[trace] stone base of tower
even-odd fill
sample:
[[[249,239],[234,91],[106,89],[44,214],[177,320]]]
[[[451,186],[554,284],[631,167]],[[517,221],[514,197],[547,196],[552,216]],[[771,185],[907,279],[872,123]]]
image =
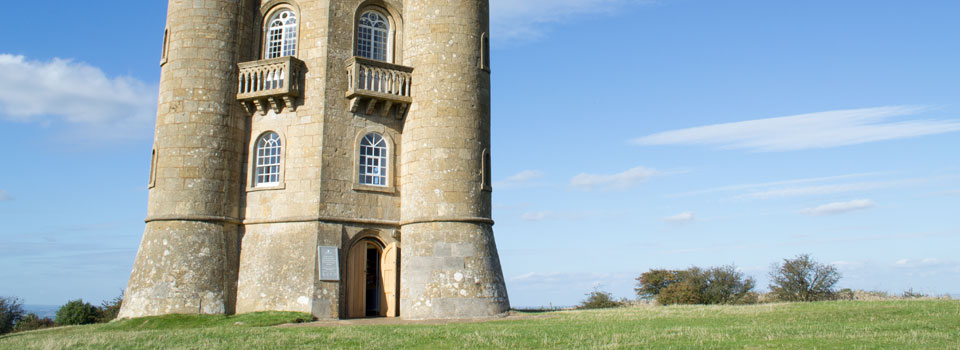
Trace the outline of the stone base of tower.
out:
[[[315,222],[305,223],[278,223],[247,225],[244,229],[242,248],[243,254],[240,267],[237,308],[237,313],[243,313],[265,311],[288,311],[310,313],[321,319],[336,317],[336,308],[332,305],[337,299],[336,288],[322,289],[328,283],[320,282],[317,269],[318,233],[321,229],[320,224]]]
[[[432,222],[404,225],[402,229],[403,238],[401,260],[400,318],[413,320],[422,319],[479,318],[500,316],[509,311],[509,303],[492,229],[489,224],[457,222]]]
[[[232,224],[189,221],[156,221],[147,223],[118,318],[128,318],[170,314],[232,314],[235,303],[236,292],[238,249],[237,226]]]

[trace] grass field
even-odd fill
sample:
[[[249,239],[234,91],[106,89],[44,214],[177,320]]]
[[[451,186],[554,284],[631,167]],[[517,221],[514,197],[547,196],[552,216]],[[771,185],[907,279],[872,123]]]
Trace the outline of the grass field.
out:
[[[217,316],[172,316],[121,321],[103,325],[68,327],[9,335],[0,338],[0,349],[265,349],[292,348],[329,349],[631,349],[960,349],[960,301],[934,300],[905,300],[901,301],[851,301],[740,306],[655,306],[597,310],[521,313],[525,318],[473,323],[338,326],[334,327],[269,327],[277,324],[291,322],[305,315],[292,313],[266,313],[231,317]]]

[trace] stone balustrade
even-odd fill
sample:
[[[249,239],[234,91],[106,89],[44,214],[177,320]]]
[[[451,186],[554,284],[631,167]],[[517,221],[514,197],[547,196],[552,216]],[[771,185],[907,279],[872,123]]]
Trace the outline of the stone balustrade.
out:
[[[346,60],[348,85],[346,96],[350,101],[350,112],[359,112],[361,104],[366,103],[366,114],[371,115],[378,114],[385,117],[389,114],[393,106],[396,106],[396,118],[401,120],[412,100],[412,76],[413,68],[388,63],[359,57],[352,57]]]
[[[284,106],[294,111],[296,98],[301,95],[303,76],[303,62],[291,56],[284,57],[239,63],[239,80],[237,98],[246,109],[249,114],[259,111],[264,116],[267,112],[267,104],[278,114]]]

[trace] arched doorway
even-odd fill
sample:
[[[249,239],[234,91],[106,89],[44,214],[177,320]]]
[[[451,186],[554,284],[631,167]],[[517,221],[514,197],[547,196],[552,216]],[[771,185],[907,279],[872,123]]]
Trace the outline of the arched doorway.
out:
[[[346,317],[351,318],[376,317],[395,317],[399,315],[398,309],[399,271],[399,249],[395,243],[386,246],[376,238],[366,238],[356,241],[348,252],[347,260]]]

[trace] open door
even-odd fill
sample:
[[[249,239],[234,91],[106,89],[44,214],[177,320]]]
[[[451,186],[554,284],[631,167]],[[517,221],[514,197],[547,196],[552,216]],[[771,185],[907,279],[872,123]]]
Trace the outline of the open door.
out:
[[[360,318],[365,317],[365,309],[366,305],[365,301],[366,267],[367,241],[362,241],[353,245],[350,249],[347,256],[347,280],[346,297],[347,305],[346,316],[349,318]]]
[[[382,291],[380,315],[387,317],[399,317],[399,248],[396,243],[392,243],[383,250],[380,266],[381,265]]]

